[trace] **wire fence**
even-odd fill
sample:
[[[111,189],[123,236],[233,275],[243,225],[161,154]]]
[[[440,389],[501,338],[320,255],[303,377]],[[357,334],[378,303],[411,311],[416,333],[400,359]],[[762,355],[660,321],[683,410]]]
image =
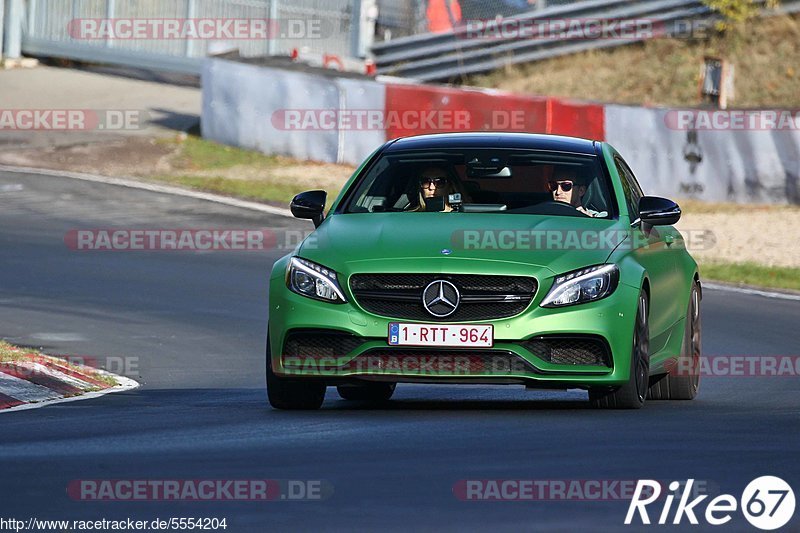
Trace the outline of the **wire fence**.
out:
[[[106,61],[115,59],[128,60],[136,53],[144,59],[149,55],[187,60],[200,59],[208,54],[210,47],[221,44],[231,44],[245,57],[272,55],[287,55],[295,49],[313,53],[330,54],[345,57],[354,55],[354,42],[352,32],[354,21],[359,16],[358,7],[360,0],[26,0],[23,45],[29,53]],[[226,21],[269,21],[271,35],[265,38],[233,39],[231,43],[225,43],[223,37],[216,39],[184,38],[180,39],[156,38],[87,38],[75,33],[81,21],[110,21],[113,28],[126,21],[159,20],[189,21],[202,20],[220,21],[220,27]],[[187,68],[194,68],[195,63],[187,62]],[[318,21],[318,25],[311,29],[313,21]]]
[[[553,6],[572,4],[584,0],[377,0],[378,14],[376,28],[376,42],[387,41],[395,38],[445,30],[447,26],[451,27],[468,20],[487,20],[499,17],[508,17]]]

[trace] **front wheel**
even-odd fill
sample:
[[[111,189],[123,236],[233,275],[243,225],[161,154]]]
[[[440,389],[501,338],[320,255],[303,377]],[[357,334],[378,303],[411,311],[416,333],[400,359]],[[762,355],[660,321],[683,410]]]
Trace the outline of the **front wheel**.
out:
[[[268,337],[266,351],[266,379],[268,399],[270,404],[273,408],[285,410],[315,410],[320,408],[324,400],[326,389],[325,384],[318,381],[291,379],[277,376],[272,369],[272,361],[269,338]]]
[[[643,405],[648,391],[649,379],[649,334],[648,305],[647,295],[643,291],[639,297],[639,303],[636,316],[631,353],[631,364],[628,382],[617,388],[589,388],[589,398],[593,407],[611,409],[640,409]]]

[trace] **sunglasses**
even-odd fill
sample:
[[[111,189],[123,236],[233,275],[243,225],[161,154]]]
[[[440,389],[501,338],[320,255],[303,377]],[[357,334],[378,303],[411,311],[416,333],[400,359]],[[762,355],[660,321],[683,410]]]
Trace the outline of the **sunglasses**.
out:
[[[555,192],[559,187],[565,192],[571,191],[574,185],[572,181],[548,181],[548,188],[550,192]]]
[[[448,180],[444,177],[433,177],[431,178],[421,178],[420,181],[421,186],[426,187],[432,184],[437,187],[441,186],[443,184]]]

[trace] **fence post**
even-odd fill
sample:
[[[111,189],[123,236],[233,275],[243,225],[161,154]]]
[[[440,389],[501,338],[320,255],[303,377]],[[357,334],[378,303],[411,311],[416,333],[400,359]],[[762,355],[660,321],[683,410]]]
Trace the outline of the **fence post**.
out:
[[[21,35],[23,16],[23,9],[22,0],[8,0],[7,10],[5,14],[5,23],[6,25],[4,34],[5,50],[6,57],[12,59],[16,59],[20,58],[21,52]]]
[[[0,0],[0,61],[2,61],[3,55],[3,49],[4,27],[5,21],[4,23],[5,7],[5,0]]]
[[[351,42],[351,54],[353,57],[362,58],[366,57],[374,42],[375,38],[375,28],[378,11],[376,0],[354,0],[353,5],[353,19],[351,23],[351,31],[353,36]]]
[[[107,0],[106,9],[106,18],[110,21],[116,17],[115,11],[115,0]],[[106,47],[113,47],[114,45],[113,39],[107,38],[106,41]]]
[[[186,13],[187,25],[189,20],[196,18],[196,4],[195,0],[187,0],[187,15]],[[192,57],[194,50],[194,39],[190,38],[186,38],[185,57]]]
[[[277,54],[277,40],[280,36],[279,22],[278,19],[279,11],[278,0],[270,0],[269,13],[269,21],[268,28],[269,26],[268,43],[268,55],[273,56]]]
[[[359,57],[360,40],[361,29],[363,22],[361,14],[362,8],[362,4],[361,0],[351,0],[351,8],[352,8],[350,24],[350,53],[352,57]]]

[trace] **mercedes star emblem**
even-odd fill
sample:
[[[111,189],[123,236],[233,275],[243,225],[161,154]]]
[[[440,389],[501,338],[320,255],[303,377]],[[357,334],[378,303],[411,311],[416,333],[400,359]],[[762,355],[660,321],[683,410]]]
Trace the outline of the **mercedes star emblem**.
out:
[[[424,307],[429,313],[435,317],[442,318],[449,316],[455,312],[459,305],[461,296],[458,290],[453,284],[448,281],[442,280],[437,280],[432,282],[424,289],[422,297]]]

